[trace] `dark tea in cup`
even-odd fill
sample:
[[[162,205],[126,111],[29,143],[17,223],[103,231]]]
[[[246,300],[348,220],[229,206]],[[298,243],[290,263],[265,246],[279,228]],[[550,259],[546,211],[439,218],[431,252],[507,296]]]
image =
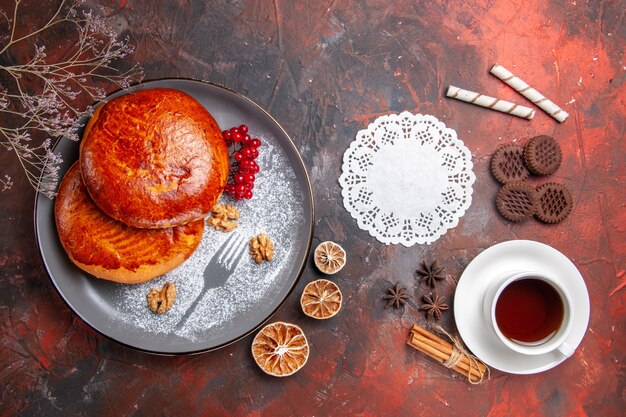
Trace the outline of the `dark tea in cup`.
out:
[[[496,324],[503,335],[514,342],[529,345],[540,344],[551,338],[562,326],[564,317],[564,303],[559,291],[546,281],[537,277],[525,277],[509,283],[501,292],[496,302],[495,311]]]

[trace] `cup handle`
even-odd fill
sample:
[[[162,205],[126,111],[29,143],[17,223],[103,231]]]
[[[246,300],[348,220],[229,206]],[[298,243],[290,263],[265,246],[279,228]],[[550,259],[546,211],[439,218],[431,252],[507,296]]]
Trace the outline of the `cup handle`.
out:
[[[573,355],[575,351],[575,349],[570,345],[566,342],[563,342],[557,349],[557,351],[567,358]]]

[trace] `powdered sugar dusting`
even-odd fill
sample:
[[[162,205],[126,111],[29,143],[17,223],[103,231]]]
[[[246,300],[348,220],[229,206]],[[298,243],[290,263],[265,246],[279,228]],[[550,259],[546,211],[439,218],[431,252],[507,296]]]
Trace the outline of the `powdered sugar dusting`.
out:
[[[233,232],[227,233],[216,231],[207,225],[201,243],[189,259],[179,267],[165,275],[145,283],[131,286],[120,285],[115,295],[117,315],[115,319],[130,323],[147,332],[159,334],[174,334],[185,340],[197,341],[206,337],[207,333],[218,334],[226,329],[243,316],[254,315],[259,308],[267,306],[290,282],[279,277],[286,272],[294,258],[293,252],[298,238],[298,230],[304,220],[302,196],[296,182],[296,177],[283,150],[262,138],[263,143],[258,160],[261,170],[257,175],[253,199],[236,202],[230,198],[223,196],[221,202],[235,205],[240,211],[239,227]],[[241,234],[246,240],[245,253],[231,275],[222,286],[208,290],[202,297],[197,306],[182,327],[179,323],[189,308],[200,295],[204,284],[203,273],[210,260],[232,233]],[[172,309],[163,315],[155,315],[147,308],[146,295],[150,289],[162,286],[167,281],[176,283],[177,299]],[[248,240],[263,231],[271,238],[275,246],[275,255],[272,261],[257,265],[248,253]]]

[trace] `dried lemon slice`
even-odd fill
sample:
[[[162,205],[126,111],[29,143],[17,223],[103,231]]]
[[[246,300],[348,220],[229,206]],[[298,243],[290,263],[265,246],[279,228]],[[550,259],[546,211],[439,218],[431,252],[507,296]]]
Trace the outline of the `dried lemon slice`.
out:
[[[314,252],[314,263],[321,272],[328,274],[334,274],[342,269],[346,262],[346,253],[341,246],[331,241],[327,241],[319,244]]]
[[[268,374],[279,377],[287,376],[296,372],[306,364],[309,354],[309,347],[305,336],[301,328],[297,325],[281,322],[276,322],[267,325],[256,335],[252,343],[252,354],[256,362],[261,369]]]
[[[342,302],[342,295],[338,286],[334,283],[328,280],[323,279],[319,279],[308,284],[305,288],[301,297],[301,306],[304,313],[308,316],[318,319],[327,319],[337,314],[341,308]]]

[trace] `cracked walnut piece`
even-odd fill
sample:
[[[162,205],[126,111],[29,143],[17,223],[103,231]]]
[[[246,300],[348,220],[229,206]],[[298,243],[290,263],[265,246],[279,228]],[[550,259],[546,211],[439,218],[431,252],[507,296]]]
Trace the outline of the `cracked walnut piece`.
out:
[[[235,220],[239,219],[240,215],[239,210],[235,207],[231,205],[227,204],[216,204],[212,210],[212,215],[217,218],[226,218],[231,220]]]
[[[237,228],[239,225],[235,222],[227,219],[209,218],[207,221],[208,225],[219,231],[225,232],[229,232]]]
[[[151,289],[147,296],[147,300],[149,308],[156,314],[162,314],[170,310],[174,303],[176,299],[176,288],[174,283],[166,282],[161,289]]]
[[[253,258],[257,264],[261,264],[263,260],[271,261],[273,257],[274,253],[274,246],[272,242],[266,234],[262,233],[257,236],[252,238],[250,241],[250,253]]]
[[[212,210],[212,217],[207,220],[208,225],[218,230],[224,232],[229,232],[237,228],[238,224],[234,221],[240,218],[240,214],[237,208],[231,205],[225,204],[216,204]]]

